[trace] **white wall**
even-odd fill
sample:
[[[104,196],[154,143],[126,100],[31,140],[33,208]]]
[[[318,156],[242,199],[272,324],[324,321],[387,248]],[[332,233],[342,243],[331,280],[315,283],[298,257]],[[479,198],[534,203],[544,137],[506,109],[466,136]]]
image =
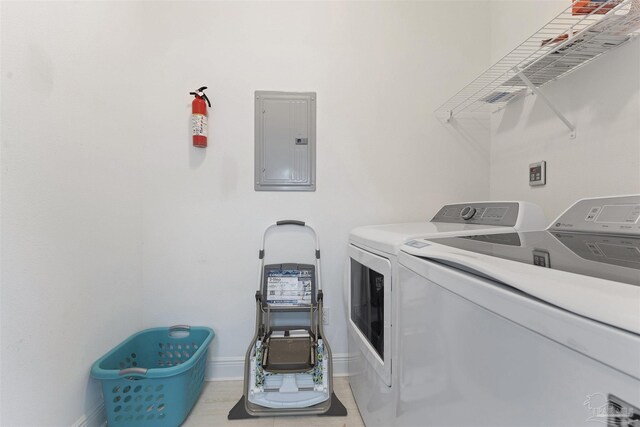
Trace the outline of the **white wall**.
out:
[[[139,125],[150,119],[135,102],[146,89],[144,76],[138,70],[141,57],[134,49],[138,31],[135,20],[124,9],[103,4],[2,2],[2,98],[1,102],[2,124],[2,278],[1,337],[2,367],[2,426],[69,426],[96,406],[99,399],[97,384],[89,379],[89,368],[96,359],[128,335],[142,327],[142,188],[141,159],[145,129]]]
[[[544,87],[543,91],[578,129],[574,141],[569,138],[569,131],[542,101],[533,96],[515,102],[492,117],[491,182],[491,199],[522,199],[537,203],[543,207],[550,222],[575,200],[586,197],[640,193],[640,40],[636,39],[569,75]],[[492,59],[496,61],[569,5],[564,0],[536,1],[491,1]],[[528,163],[547,160],[547,186],[528,187]]]
[[[153,47],[144,64],[155,89],[147,101],[153,110],[154,120],[145,143],[144,251],[145,319],[146,326],[182,322],[211,325],[217,332],[212,358],[239,366],[254,329],[254,291],[257,287],[258,261],[257,256],[262,230],[277,219],[290,218],[304,219],[316,226],[321,238],[326,299],[332,317],[327,332],[335,354],[346,353],[345,322],[341,287],[348,232],[357,225],[429,218],[443,202],[488,197],[488,139],[465,140],[433,119],[433,111],[463,82],[487,65],[489,37],[470,37],[485,28],[478,17],[489,16],[484,2],[356,2],[220,3],[156,4],[148,17],[138,16]],[[254,90],[317,91],[317,191],[313,193],[254,192],[253,188]],[[212,102],[210,146],[206,151],[188,147],[189,90],[207,84]]]
[[[98,402],[97,386],[87,378],[91,362],[133,331],[149,326],[183,323],[210,325],[218,332],[210,355],[215,361],[241,361],[253,329],[253,303],[260,235],[265,226],[280,218],[300,218],[315,224],[321,236],[326,298],[332,314],[328,332],[335,354],[346,352],[342,295],[342,277],[348,232],[357,225],[429,218],[443,202],[488,198],[489,183],[488,123],[474,122],[483,132],[475,134],[463,125],[444,127],[432,117],[437,106],[488,64],[489,44],[487,2],[433,2],[96,2],[2,3],[2,407],[3,425],[69,425]],[[317,192],[311,193],[262,193],[253,191],[253,90],[317,91]],[[212,101],[210,147],[203,151],[189,146],[190,91],[206,83]]]

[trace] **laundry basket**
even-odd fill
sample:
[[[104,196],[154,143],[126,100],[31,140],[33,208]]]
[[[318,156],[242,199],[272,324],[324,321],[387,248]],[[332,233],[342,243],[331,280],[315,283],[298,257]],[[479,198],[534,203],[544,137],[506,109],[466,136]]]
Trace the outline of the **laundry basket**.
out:
[[[167,328],[153,328],[134,334],[94,363],[91,370],[91,376],[101,381],[108,426],[134,426],[177,427],[185,420],[200,394],[204,379],[208,348],[215,334],[212,329],[205,327],[193,327],[180,325]]]

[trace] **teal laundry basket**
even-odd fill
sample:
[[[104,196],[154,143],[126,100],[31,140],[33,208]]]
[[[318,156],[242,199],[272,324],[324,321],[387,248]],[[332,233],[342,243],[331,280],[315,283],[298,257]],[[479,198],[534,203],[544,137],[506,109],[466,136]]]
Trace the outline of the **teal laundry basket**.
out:
[[[153,328],[142,331],[131,336],[94,363],[91,370],[91,376],[101,381],[108,426],[130,426],[177,427],[184,421],[199,397],[204,380],[208,347],[215,335],[212,329],[205,327],[193,327],[180,325],[167,328]]]

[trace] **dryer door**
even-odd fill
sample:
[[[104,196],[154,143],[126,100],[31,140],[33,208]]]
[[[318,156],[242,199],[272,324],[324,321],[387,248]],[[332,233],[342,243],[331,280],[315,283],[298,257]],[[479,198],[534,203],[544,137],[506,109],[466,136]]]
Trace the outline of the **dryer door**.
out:
[[[366,363],[372,367],[387,386],[391,386],[391,264],[389,260],[354,246],[349,245],[349,324],[350,334],[355,337],[356,344],[366,359]]]

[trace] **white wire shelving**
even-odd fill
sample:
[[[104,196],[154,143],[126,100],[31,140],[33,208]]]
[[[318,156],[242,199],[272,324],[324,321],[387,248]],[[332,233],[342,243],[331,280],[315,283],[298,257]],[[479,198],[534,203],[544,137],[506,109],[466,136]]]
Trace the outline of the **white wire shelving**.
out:
[[[437,116],[448,121],[461,113],[490,110],[497,111],[516,99],[528,94],[529,90],[539,96],[558,116],[571,131],[571,136],[575,138],[575,127],[544,95],[540,90],[542,86],[580,68],[605,53],[629,41],[640,33],[640,0],[607,0],[590,2],[586,14],[574,15],[574,3],[563,11],[538,31],[466,86],[436,110]]]

